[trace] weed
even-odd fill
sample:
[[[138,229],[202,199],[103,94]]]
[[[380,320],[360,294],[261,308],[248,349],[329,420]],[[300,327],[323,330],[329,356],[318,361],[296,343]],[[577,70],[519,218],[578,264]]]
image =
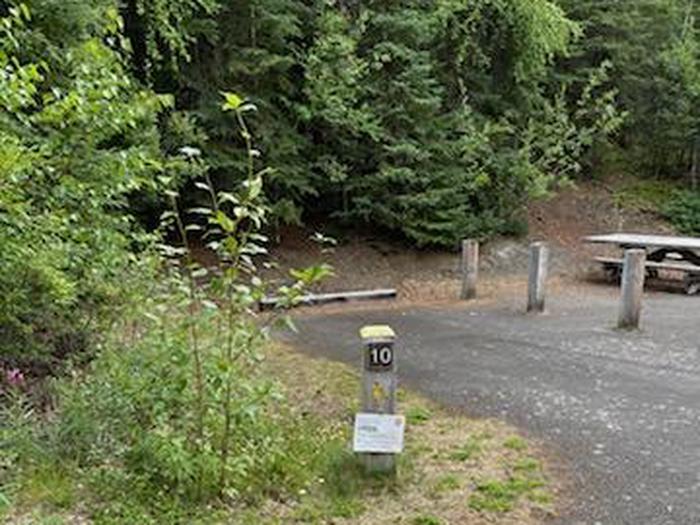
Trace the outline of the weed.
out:
[[[513,506],[520,496],[525,495],[531,495],[535,489],[541,488],[544,484],[542,480],[519,477],[511,477],[507,481],[491,480],[478,484],[476,488],[476,492],[472,494],[469,500],[469,506],[477,511],[500,512],[507,512],[512,510]]]
[[[518,472],[526,472],[531,473],[539,471],[541,468],[541,463],[536,459],[529,457],[519,459],[513,466],[514,471]]]
[[[351,519],[359,517],[365,510],[363,502],[353,496],[330,496],[327,494],[320,494],[313,496],[305,497],[293,514],[293,518],[295,522],[304,523],[326,523],[329,518],[336,518]],[[255,525],[259,524],[259,520],[250,519],[250,523]]]
[[[522,451],[527,449],[527,443],[522,437],[518,436],[511,436],[505,440],[503,446],[506,448],[517,451]]]
[[[416,456],[432,454],[434,450],[433,447],[426,443],[410,443],[407,447],[407,451],[410,451],[410,453],[416,455]]]
[[[437,496],[443,493],[459,489],[460,485],[459,479],[455,475],[451,474],[446,474],[437,479],[432,488],[431,493],[432,496]]]
[[[549,505],[552,501],[552,497],[550,493],[545,490],[537,489],[530,492],[526,497],[531,501],[543,505]]]
[[[21,523],[30,523],[33,525],[68,525],[72,521],[66,517],[59,515],[52,514],[48,515],[42,514],[42,511],[35,511],[29,516],[23,516]]]
[[[441,525],[442,521],[438,518],[434,516],[430,515],[421,515],[413,518],[412,522],[411,520],[412,525]]]
[[[349,498],[336,498],[331,500],[328,509],[327,516],[350,519],[360,516],[365,510],[364,504],[359,499]]]
[[[465,461],[477,457],[482,451],[484,443],[486,440],[490,439],[490,436],[486,434],[480,434],[475,436],[470,436],[464,444],[459,448],[449,453],[448,458],[455,461]]]
[[[430,411],[426,408],[419,406],[412,406],[407,409],[405,415],[407,423],[415,425],[419,425],[424,423],[428,421],[432,415]]]
[[[477,485],[477,492],[470,497],[469,502],[469,506],[477,511],[506,512],[511,510],[515,499],[517,498],[517,494],[510,486],[508,482],[504,482],[493,480]]]
[[[19,492],[19,499],[26,505],[32,507],[37,506],[42,504],[57,508],[68,508],[73,504],[75,497],[74,487],[72,481],[68,476],[65,470],[55,465],[45,465],[29,471],[25,473]]]
[[[8,510],[11,504],[11,500],[9,495],[0,487],[0,518],[2,518],[7,510]]]

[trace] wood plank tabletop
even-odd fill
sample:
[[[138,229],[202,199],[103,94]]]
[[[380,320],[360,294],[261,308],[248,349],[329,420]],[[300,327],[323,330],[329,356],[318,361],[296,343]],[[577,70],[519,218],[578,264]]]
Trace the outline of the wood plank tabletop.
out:
[[[593,235],[584,237],[583,240],[590,243],[613,244],[621,246],[635,246],[649,248],[671,248],[695,250],[700,250],[700,238],[694,237],[673,236],[665,235],[656,235],[629,233],[613,233],[609,234]]]

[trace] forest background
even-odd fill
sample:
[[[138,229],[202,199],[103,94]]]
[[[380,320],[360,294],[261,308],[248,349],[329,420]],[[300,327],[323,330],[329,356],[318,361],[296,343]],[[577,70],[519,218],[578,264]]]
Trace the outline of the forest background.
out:
[[[33,450],[54,446],[54,458],[72,457],[80,466],[109,463],[118,455],[129,473],[149,482],[172,484],[181,496],[203,498],[250,484],[249,473],[272,470],[269,450],[293,456],[278,429],[279,448],[270,447],[265,456],[243,436],[272,435],[252,414],[267,396],[259,383],[241,383],[235,396],[233,379],[249,376],[246,366],[254,367],[259,326],[245,317],[266,288],[254,270],[268,236],[274,238],[281,224],[322,223],[374,231],[417,247],[456,247],[460,239],[526,233],[523,212],[530,202],[563,186],[620,172],[643,182],[659,209],[683,233],[700,235],[700,8],[691,0],[32,0],[0,3],[0,393],[9,396],[26,377],[65,376],[68,369],[93,365],[92,379],[73,379],[57,389],[60,409],[53,422],[26,426],[26,418],[0,427]],[[207,354],[199,354],[197,323],[212,323],[213,310],[225,312],[223,334],[236,334],[210,345],[222,350],[207,373]],[[219,252],[222,267],[203,291],[198,284],[209,270],[195,267],[187,241],[197,239]],[[146,367],[163,397],[140,398],[124,367]],[[292,274],[292,283],[283,290],[291,302],[303,287],[329,271],[321,266]],[[182,353],[180,383],[157,381],[164,373],[157,357]],[[19,452],[0,458],[0,486],[22,470]],[[122,342],[107,337],[117,325],[141,342],[128,344],[140,353],[111,353]],[[178,304],[185,312],[169,336],[163,328]],[[120,446],[99,430],[124,425]],[[236,409],[241,435],[231,436],[231,420]],[[93,399],[104,400],[103,412],[87,411]],[[169,427],[170,418],[189,421],[181,430]],[[247,463],[233,462],[235,443]]]

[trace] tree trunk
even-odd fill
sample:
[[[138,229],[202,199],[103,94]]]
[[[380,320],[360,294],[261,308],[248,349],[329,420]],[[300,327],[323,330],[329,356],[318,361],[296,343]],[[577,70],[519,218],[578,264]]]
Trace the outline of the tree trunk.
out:
[[[698,140],[697,138],[693,140],[692,153],[692,159],[690,173],[690,178],[691,188],[696,192],[698,185],[698,173]]]

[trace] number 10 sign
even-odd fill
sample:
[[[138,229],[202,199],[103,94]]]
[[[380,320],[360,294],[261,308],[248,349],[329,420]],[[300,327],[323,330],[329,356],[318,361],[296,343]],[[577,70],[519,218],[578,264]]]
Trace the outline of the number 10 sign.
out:
[[[394,362],[394,351],[392,343],[384,342],[373,342],[366,346],[365,366],[368,370],[377,371],[382,371],[391,369]]]

